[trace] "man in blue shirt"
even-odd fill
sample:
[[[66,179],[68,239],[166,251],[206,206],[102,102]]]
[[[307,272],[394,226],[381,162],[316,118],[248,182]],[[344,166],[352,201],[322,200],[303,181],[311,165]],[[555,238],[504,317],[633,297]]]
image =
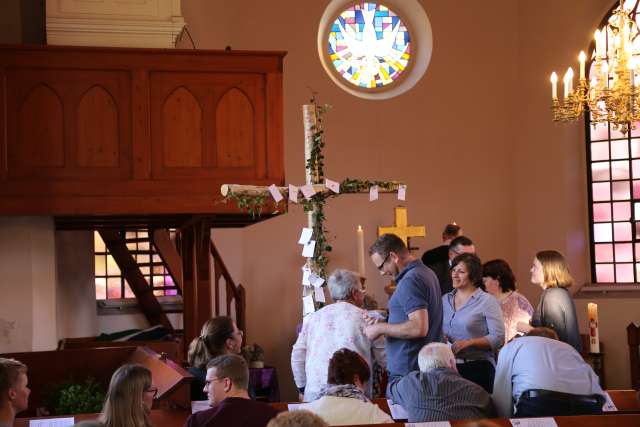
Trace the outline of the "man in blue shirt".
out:
[[[381,335],[385,335],[386,341],[387,367],[390,377],[407,375],[409,372],[418,370],[418,353],[423,346],[431,342],[442,342],[442,304],[438,280],[434,272],[423,264],[421,260],[412,256],[402,240],[394,234],[384,234],[378,238],[370,248],[369,253],[372,261],[381,274],[395,277],[397,287],[389,302],[389,317],[387,322],[376,322],[371,318],[365,331],[370,340],[374,340]]]
[[[558,340],[557,334],[549,328],[540,327],[532,329],[525,337],[514,339],[502,348],[499,354],[493,392],[493,399],[499,417],[518,417],[580,415],[600,414],[605,398],[597,376],[583,358],[572,346]]]

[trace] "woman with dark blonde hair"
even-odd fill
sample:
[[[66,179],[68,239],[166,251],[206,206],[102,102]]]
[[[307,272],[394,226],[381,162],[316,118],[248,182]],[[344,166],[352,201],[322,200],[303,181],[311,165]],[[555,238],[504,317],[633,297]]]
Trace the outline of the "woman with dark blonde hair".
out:
[[[99,422],[106,427],[151,427],[148,415],[151,410],[153,401],[157,394],[158,390],[152,383],[151,371],[141,365],[135,364],[126,364],[116,370],[111,379],[104,406],[102,411],[98,418]]]
[[[220,316],[207,320],[204,324],[201,330],[201,334],[190,343],[187,359],[190,366],[187,370],[195,377],[191,384],[191,400],[206,400],[207,396],[204,390],[206,371],[206,365],[212,359],[218,356],[226,354],[240,354],[244,334],[238,329],[236,324],[230,317],[224,316]]]
[[[531,282],[542,287],[543,291],[539,303],[529,324],[522,322],[518,323],[518,331],[527,333],[534,327],[542,326],[553,329],[558,335],[560,340],[571,345],[580,353],[581,343],[575,306],[568,289],[572,286],[574,282],[563,255],[554,250],[545,250],[537,253],[533,261],[531,271]]]

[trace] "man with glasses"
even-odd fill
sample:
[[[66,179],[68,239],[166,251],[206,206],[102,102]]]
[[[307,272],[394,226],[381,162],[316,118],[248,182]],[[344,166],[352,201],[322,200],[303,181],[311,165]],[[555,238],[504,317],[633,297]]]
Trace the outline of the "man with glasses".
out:
[[[471,239],[465,236],[459,236],[450,241],[448,252],[448,258],[431,264],[426,263],[427,266],[433,270],[438,278],[442,295],[451,292],[453,289],[450,271],[452,260],[457,256],[464,253],[476,254],[475,246]]]
[[[192,414],[186,422],[185,427],[223,426],[228,427],[265,427],[271,418],[275,417],[279,412],[267,403],[251,400],[248,394],[249,371],[247,363],[243,357],[233,354],[227,354],[212,359],[207,365],[206,381],[204,390],[207,394],[209,402],[212,408]]]
[[[399,237],[393,234],[384,234],[377,239],[369,250],[370,258],[381,274],[395,277],[397,288],[389,301],[389,316],[387,322],[381,322],[367,316],[368,325],[365,331],[370,340],[374,340],[383,334],[386,338],[387,367],[390,377],[407,375],[411,371],[418,370],[418,353],[423,346],[431,342],[443,342],[442,321],[443,315],[440,291],[435,273],[412,255]]]

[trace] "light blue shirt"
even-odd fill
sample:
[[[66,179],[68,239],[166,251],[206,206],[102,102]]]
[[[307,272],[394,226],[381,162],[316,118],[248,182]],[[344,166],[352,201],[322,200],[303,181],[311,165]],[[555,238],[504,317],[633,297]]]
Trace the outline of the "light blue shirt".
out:
[[[513,339],[500,351],[495,375],[493,399],[499,417],[511,417],[514,413],[514,407],[523,392],[532,389],[539,389],[579,395],[604,394],[600,386],[598,377],[577,351],[570,345],[560,341],[544,337],[530,336]]]
[[[505,336],[504,324],[501,309],[495,297],[478,288],[462,306],[455,309],[454,304],[456,289],[442,296],[443,306],[443,331],[451,343],[461,340],[484,337],[488,339],[491,346],[490,350],[479,349],[475,347],[469,347],[459,352],[455,357],[471,360],[489,360],[495,363],[494,353],[504,344]]]

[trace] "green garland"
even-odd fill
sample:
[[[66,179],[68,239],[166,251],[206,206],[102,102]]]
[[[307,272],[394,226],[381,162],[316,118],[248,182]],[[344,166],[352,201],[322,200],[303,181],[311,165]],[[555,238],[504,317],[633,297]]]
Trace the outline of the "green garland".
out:
[[[332,250],[332,246],[328,243],[327,234],[328,230],[324,227],[325,217],[324,210],[327,199],[339,195],[328,192],[315,193],[310,199],[301,201],[305,213],[312,212],[314,227],[313,233],[316,243],[314,254],[311,260],[313,272],[326,280],[327,276],[326,270],[329,260],[329,254]],[[315,108],[316,123],[312,128],[312,144],[309,157],[305,166],[312,178],[312,184],[320,184],[324,179],[324,156],[322,152],[325,145],[323,138],[323,115],[330,109],[329,105],[318,106],[315,96],[311,96],[310,103]],[[272,198],[267,195],[247,195],[230,192],[225,196],[224,201],[235,200],[239,209],[250,213],[253,218],[259,217],[266,208],[272,202],[277,213],[280,203],[275,203]],[[389,191],[394,189],[399,183],[388,181],[364,180],[346,178],[340,184],[340,193],[360,193],[368,190],[376,184],[380,189]]]

